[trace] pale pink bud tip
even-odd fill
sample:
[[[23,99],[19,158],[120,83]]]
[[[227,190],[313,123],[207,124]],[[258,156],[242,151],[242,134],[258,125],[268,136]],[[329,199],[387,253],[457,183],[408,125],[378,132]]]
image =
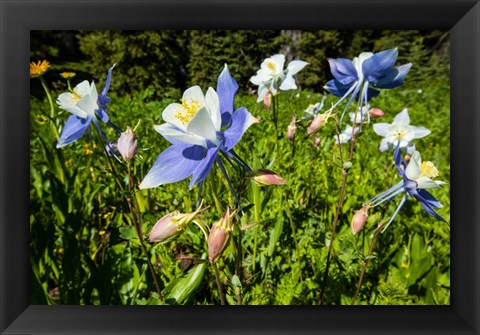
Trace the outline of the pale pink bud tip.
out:
[[[246,177],[253,179],[253,180],[261,185],[283,185],[286,183],[286,179],[283,178],[274,172],[266,169],[259,169],[259,170],[247,172]]]
[[[287,128],[287,135],[286,133],[287,138],[289,141],[293,141],[295,134],[297,130],[295,114],[293,117],[292,115],[292,120],[288,127]]]
[[[173,218],[179,213],[175,211],[166,215],[158,220],[150,232],[148,240],[152,243],[157,242],[163,242],[177,235],[180,231],[180,227],[178,221]]]
[[[127,130],[121,134],[120,138],[118,140],[117,144],[117,148],[124,160],[127,161],[131,160],[135,155],[137,151],[137,138],[130,127],[127,127]]]
[[[368,218],[368,205],[363,206],[360,210],[356,211],[352,219],[351,224],[352,234],[354,235],[356,234],[363,229]]]
[[[202,204],[201,203],[199,207],[195,212],[187,213],[181,213],[177,211],[174,211],[164,216],[158,220],[150,232],[148,240],[152,243],[157,242],[165,242],[170,239],[181,233],[190,222],[195,219],[198,213],[205,210],[201,208]]]
[[[267,111],[271,111],[270,110],[272,98],[272,96],[270,92],[268,92],[264,95],[263,102],[267,110]]]
[[[307,134],[310,135],[316,132],[317,131],[327,123],[328,116],[327,118],[326,114],[317,114],[312,121],[307,129]]]
[[[220,220],[215,223],[214,224],[211,229],[208,240],[208,256],[211,263],[215,262],[222,253],[226,246],[228,242],[232,228],[229,207]]]
[[[375,108],[371,108],[369,112],[370,116],[374,118],[380,118],[384,116],[385,114],[381,109]]]

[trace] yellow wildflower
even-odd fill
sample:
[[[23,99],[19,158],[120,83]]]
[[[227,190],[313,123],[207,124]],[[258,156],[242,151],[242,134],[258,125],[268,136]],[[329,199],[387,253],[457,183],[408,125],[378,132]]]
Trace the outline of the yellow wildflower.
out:
[[[74,72],[64,72],[60,73],[60,76],[65,79],[67,79],[67,80],[72,78],[75,77],[76,73]]]
[[[50,67],[50,63],[48,61],[44,60],[40,61],[36,62],[38,63],[32,62],[30,64],[30,77],[33,78],[43,75],[48,69]]]

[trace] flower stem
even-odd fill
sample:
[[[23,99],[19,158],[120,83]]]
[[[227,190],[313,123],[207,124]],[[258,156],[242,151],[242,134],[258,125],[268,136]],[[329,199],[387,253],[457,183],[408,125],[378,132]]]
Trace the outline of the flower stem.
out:
[[[337,225],[339,220],[340,214],[343,204],[346,186],[349,170],[344,168],[344,161],[341,147],[342,147],[341,143],[338,144],[339,147],[340,159],[342,167],[342,175],[343,175],[340,193],[337,205],[336,210],[334,221],[332,227],[330,241],[328,247],[327,259],[326,266],[324,272],[321,291],[319,297],[319,304],[323,304],[323,298],[328,278],[329,270],[331,262],[331,257],[336,231]],[[352,161],[353,157],[355,142],[355,122],[358,111],[359,106],[361,106],[361,97],[359,97],[355,113],[354,121],[352,127],[352,134],[349,154],[348,161]],[[338,122],[335,122],[337,137],[339,133],[339,127]]]
[[[222,305],[226,305],[225,297],[223,291],[220,279],[219,274],[218,268],[215,262],[212,264],[214,268],[215,275],[218,291],[220,296],[221,304]]]
[[[47,84],[42,76],[38,76],[39,79],[46,94],[50,107],[50,112],[51,126],[52,132],[57,140],[59,139],[59,135],[58,130],[55,124],[55,118],[54,120],[55,113],[55,109],[52,97],[48,88]]]
[[[377,240],[382,228],[385,223],[386,222],[381,222],[383,223],[378,224],[377,228],[374,234],[369,250],[367,257],[363,260],[362,264],[362,268],[361,272],[355,293],[352,299],[351,305],[354,305],[358,296],[361,286],[363,282],[364,275],[366,271],[366,266],[367,268],[369,257],[373,254],[373,250]]]
[[[151,264],[150,256],[144,242],[142,229],[141,216],[138,201],[133,190],[134,181],[131,172],[130,166],[130,162],[127,162],[128,184],[128,194],[126,197],[130,209],[132,214],[132,218],[135,225],[136,231],[144,254],[146,258],[159,298],[163,303],[164,298],[161,292],[160,284],[156,274],[152,262]],[[132,197],[133,199],[133,207],[132,204]]]

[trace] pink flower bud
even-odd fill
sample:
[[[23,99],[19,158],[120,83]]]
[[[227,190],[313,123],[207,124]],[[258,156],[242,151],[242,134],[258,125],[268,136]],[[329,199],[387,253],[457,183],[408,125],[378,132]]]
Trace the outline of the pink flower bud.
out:
[[[131,160],[135,155],[137,151],[137,138],[130,127],[129,128],[128,126],[126,131],[122,133],[117,143],[117,148],[124,160],[127,161]]]
[[[263,102],[267,110],[267,111],[271,111],[270,110],[272,99],[272,95],[270,91],[269,91],[264,95]]]
[[[384,116],[385,114],[381,109],[375,108],[373,108],[369,110],[369,112],[370,116],[374,118],[380,118]]]
[[[175,237],[179,234],[184,230],[188,223],[195,219],[196,215],[202,210],[200,206],[195,212],[189,213],[179,213],[178,211],[174,211],[164,216],[158,220],[150,232],[148,240],[152,243],[157,242],[166,242],[171,239]]]
[[[364,205],[360,210],[356,211],[352,219],[351,224],[352,234],[354,235],[356,234],[363,229],[364,226],[367,221],[368,217],[368,209],[369,209],[368,205]]]
[[[320,137],[315,137],[314,143],[316,147],[317,146],[318,147],[320,145],[321,141]]]
[[[289,141],[293,141],[295,134],[297,130],[295,114],[294,116],[293,114],[291,122],[287,128],[287,135],[286,133],[287,138]]]
[[[177,235],[181,232],[181,228],[178,221],[173,218],[180,213],[176,211],[168,214],[158,220],[150,232],[148,240],[152,243],[155,242],[164,242],[171,238],[175,237]]]
[[[272,171],[265,169],[259,169],[259,170],[247,172],[245,176],[252,179],[256,182],[261,185],[284,185],[286,182],[286,180]]]
[[[307,134],[310,135],[314,133],[327,124],[328,119],[330,115],[326,113],[322,113],[324,114],[317,114],[312,121],[307,129]]]
[[[229,207],[226,212],[219,221],[217,221],[212,227],[208,239],[208,256],[211,263],[215,262],[222,253],[227,245],[232,229]]]

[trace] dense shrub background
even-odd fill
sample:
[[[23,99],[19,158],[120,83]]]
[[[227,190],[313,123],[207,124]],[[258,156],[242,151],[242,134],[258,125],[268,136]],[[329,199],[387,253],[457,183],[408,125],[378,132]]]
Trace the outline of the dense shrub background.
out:
[[[301,59],[310,63],[307,71],[302,71],[298,77],[301,88],[321,92],[323,86],[331,77],[326,59],[340,57],[353,58],[361,51],[377,51],[395,47],[399,47],[399,63],[412,62],[414,65],[409,75],[409,83],[414,83],[431,76],[448,76],[449,54],[448,56],[449,38],[448,32],[438,31],[398,30],[376,31],[369,30],[355,31],[241,30],[234,31],[226,30],[162,30],[150,31],[32,31],[31,40],[31,58],[48,58],[59,71],[77,71],[82,76],[103,80],[102,74],[110,64],[117,63],[116,80],[112,82],[112,89],[119,93],[130,94],[142,88],[150,88],[153,98],[178,97],[185,88],[194,84],[204,87],[213,86],[216,80],[212,73],[216,73],[221,65],[227,62],[241,88],[240,93],[245,93],[252,89],[249,79],[256,71],[264,58],[279,52],[284,53],[288,60]]]

